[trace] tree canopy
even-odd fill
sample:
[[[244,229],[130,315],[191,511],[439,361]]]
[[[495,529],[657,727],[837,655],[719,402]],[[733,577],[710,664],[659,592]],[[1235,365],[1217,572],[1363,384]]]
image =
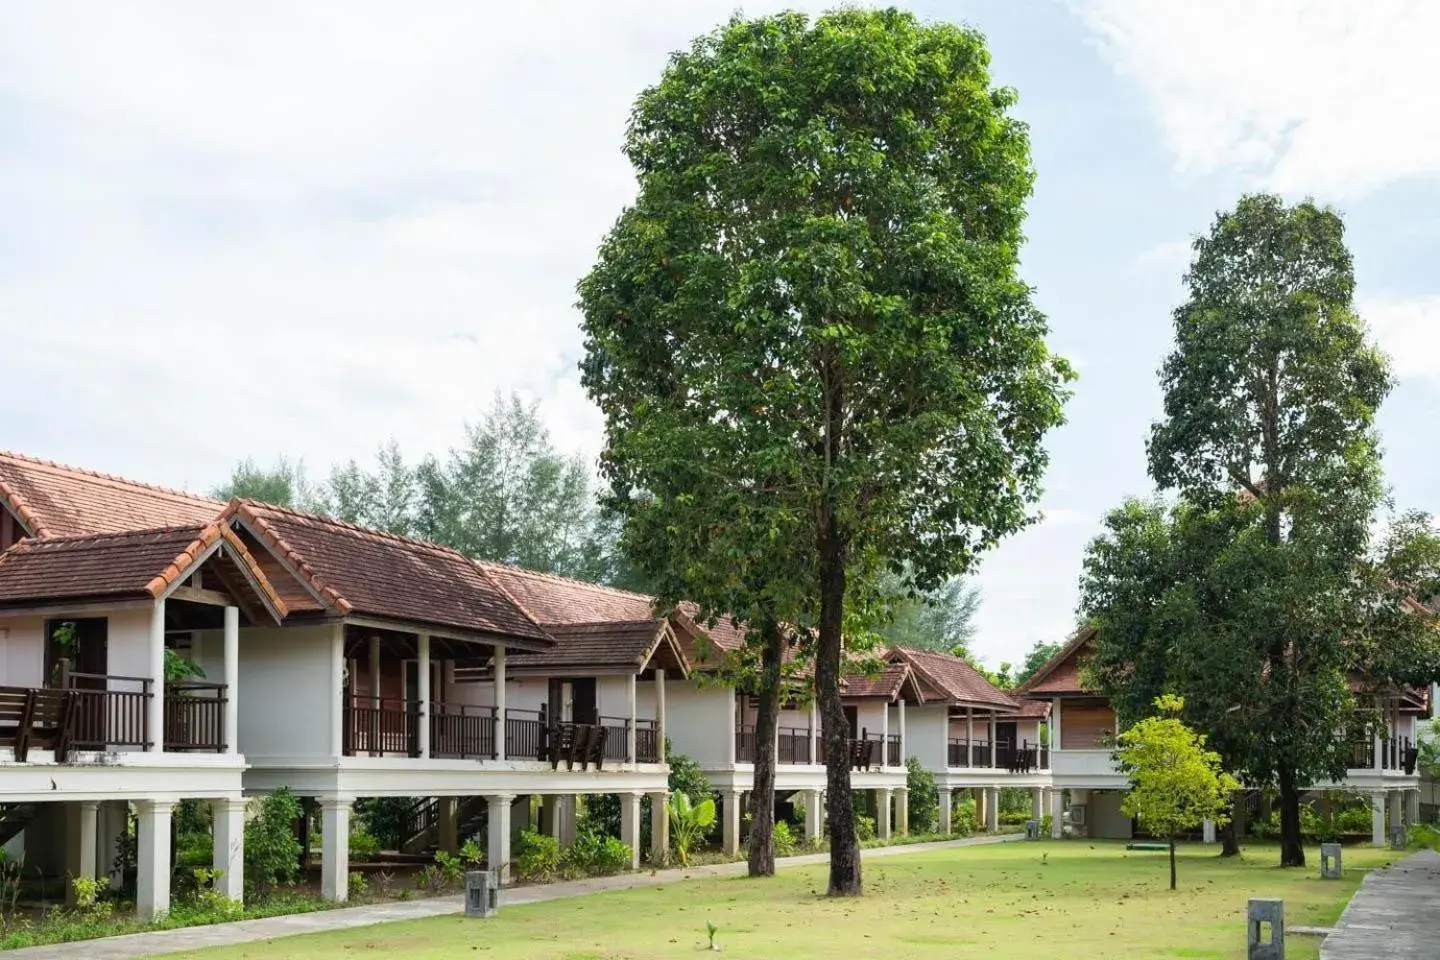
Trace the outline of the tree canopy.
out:
[[[882,594],[895,597],[888,612],[889,620],[878,628],[878,633],[888,643],[907,647],[952,653],[967,649],[975,631],[974,617],[980,607],[981,597],[979,587],[967,578],[955,576],[926,594],[908,595],[900,576],[886,573],[881,588]]]
[[[1046,325],[1017,269],[1025,202],[1033,181],[1026,128],[1009,113],[1016,95],[991,83],[988,52],[978,32],[949,24],[926,24],[901,11],[841,10],[810,21],[800,13],[731,22],[674,56],[658,83],[639,96],[625,146],[639,180],[638,194],[603,242],[596,265],[579,286],[586,338],[583,382],[606,416],[607,444],[601,460],[625,548],[666,599],[693,598],[707,612],[791,624],[813,649],[817,690],[826,727],[832,894],[857,894],[861,886],[839,686],[843,635],[868,635],[886,601],[881,571],[903,574],[922,592],[968,571],[976,555],[1028,522],[1046,460],[1042,438],[1059,421],[1070,368],[1045,347]]]

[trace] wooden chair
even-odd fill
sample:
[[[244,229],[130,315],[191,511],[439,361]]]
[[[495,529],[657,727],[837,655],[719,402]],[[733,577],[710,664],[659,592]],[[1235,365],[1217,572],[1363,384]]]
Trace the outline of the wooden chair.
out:
[[[0,744],[9,743],[13,748],[16,762],[26,762],[31,747],[52,750],[58,763],[68,760],[74,736],[75,714],[75,696],[68,690],[0,688]]]
[[[552,764],[552,769],[557,769],[562,759],[568,758],[573,750],[575,735],[575,726],[570,724],[558,724],[551,728],[549,739],[549,757]]]
[[[603,769],[604,753],[609,735],[609,729],[602,725],[598,725],[592,729],[589,757],[594,763],[597,770]]]

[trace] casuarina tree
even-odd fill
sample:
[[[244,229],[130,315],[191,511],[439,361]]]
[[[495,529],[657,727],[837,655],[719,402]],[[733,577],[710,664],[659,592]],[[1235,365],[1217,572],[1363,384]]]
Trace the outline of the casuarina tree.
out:
[[[1041,439],[1059,420],[1070,368],[1045,347],[1046,325],[1017,269],[1025,202],[1032,184],[1027,131],[1009,112],[1015,93],[992,86],[985,40],[969,28],[923,23],[904,12],[845,10],[810,20],[798,13],[730,22],[674,56],[661,78],[635,104],[625,144],[640,189],[602,244],[597,264],[579,286],[587,340],[583,382],[606,416],[607,442],[600,465],[612,488],[608,506],[625,517],[622,544],[665,599],[694,598],[706,619],[728,614],[751,624],[750,638],[768,636],[757,624],[782,624],[812,665],[825,734],[831,895],[859,894],[861,875],[851,796],[847,726],[839,695],[845,638],[869,635],[889,601],[881,573],[902,574],[910,590],[924,593],[969,570],[976,555],[1027,523],[1046,460]]]

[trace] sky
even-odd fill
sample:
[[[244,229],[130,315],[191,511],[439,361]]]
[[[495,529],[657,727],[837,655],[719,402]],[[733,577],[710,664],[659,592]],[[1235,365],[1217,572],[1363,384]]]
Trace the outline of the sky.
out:
[[[592,263],[598,242],[635,190],[620,144],[635,94],[657,79],[669,53],[725,20],[737,6],[717,0],[530,0],[526,4],[318,2],[100,4],[54,1],[0,8],[0,447],[191,490],[215,487],[240,457],[302,459],[313,475],[351,457],[364,460],[392,436],[409,457],[453,446],[498,390],[537,400],[558,446],[593,457],[602,444],[601,419],[580,388],[574,285]],[[1359,280],[1358,303],[1400,380],[1381,417],[1388,474],[1400,506],[1440,511],[1433,427],[1440,405],[1440,83],[1429,47],[1440,30],[1440,5],[1399,0],[938,0],[907,4],[925,18],[967,22],[988,36],[996,81],[1019,91],[1018,115],[1030,124],[1037,185],[1029,210],[1023,272],[1051,323],[1051,345],[1080,369],[1065,426],[1052,434],[1042,520],[984,558],[975,653],[993,665],[1072,630],[1082,554],[1107,508],[1149,491],[1143,437],[1161,410],[1154,374],[1168,349],[1191,239],[1247,190],[1330,202],[1345,215]],[[746,15],[795,6],[817,13],[832,4],[746,4]]]

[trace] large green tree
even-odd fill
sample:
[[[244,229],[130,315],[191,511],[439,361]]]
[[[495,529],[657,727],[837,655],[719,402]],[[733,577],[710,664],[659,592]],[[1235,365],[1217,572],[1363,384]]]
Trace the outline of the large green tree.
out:
[[[309,481],[302,461],[293,461],[281,456],[271,467],[263,467],[251,458],[246,458],[235,465],[228,480],[209,492],[218,499],[227,500],[236,497],[250,499],[301,510],[315,509],[323,495]]]
[[[1399,613],[1422,570],[1396,571],[1396,558],[1429,556],[1419,524],[1397,524],[1395,545],[1373,542],[1372,528],[1383,499],[1374,415],[1391,384],[1384,357],[1370,345],[1352,306],[1354,272],[1338,214],[1309,202],[1289,206],[1274,196],[1246,196],[1198,241],[1186,281],[1190,297],[1175,313],[1176,347],[1161,369],[1165,416],[1151,431],[1149,469],[1159,487],[1179,492],[1179,507],[1130,503],[1108,517],[1107,532],[1090,547],[1083,586],[1085,612],[1098,627],[1094,677],[1131,719],[1167,687],[1185,695],[1186,713],[1248,786],[1277,788],[1281,804],[1281,865],[1304,865],[1299,822],[1299,793],[1309,782],[1343,774],[1351,750],[1344,736],[1356,717],[1351,686],[1356,679],[1380,693],[1416,679],[1433,663],[1425,620]],[[1406,666],[1394,654],[1400,649],[1413,659]]]
[[[926,594],[911,593],[900,575],[887,573],[882,576],[881,590],[886,595],[897,597],[890,605],[889,620],[879,628],[879,634],[886,642],[902,646],[952,653],[967,648],[975,632],[975,618],[981,599],[979,588],[967,578],[954,576]]]
[[[583,381],[607,418],[602,468],[612,487],[611,505],[625,517],[624,546],[667,599],[694,597],[710,615],[731,614],[789,625],[810,651],[826,740],[831,895],[861,892],[844,715],[839,698],[843,637],[870,636],[887,602],[880,573],[904,571],[921,593],[969,570],[976,555],[1027,523],[1046,460],[1041,438],[1060,418],[1069,367],[1046,350],[1046,325],[1018,271],[1021,225],[1032,182],[1027,131],[1009,112],[1015,94],[992,86],[985,40],[972,29],[924,23],[904,12],[844,10],[810,21],[799,13],[731,22],[673,57],[659,82],[639,97],[625,146],[639,178],[639,194],[605,239],[595,268],[579,285],[587,337]]]

